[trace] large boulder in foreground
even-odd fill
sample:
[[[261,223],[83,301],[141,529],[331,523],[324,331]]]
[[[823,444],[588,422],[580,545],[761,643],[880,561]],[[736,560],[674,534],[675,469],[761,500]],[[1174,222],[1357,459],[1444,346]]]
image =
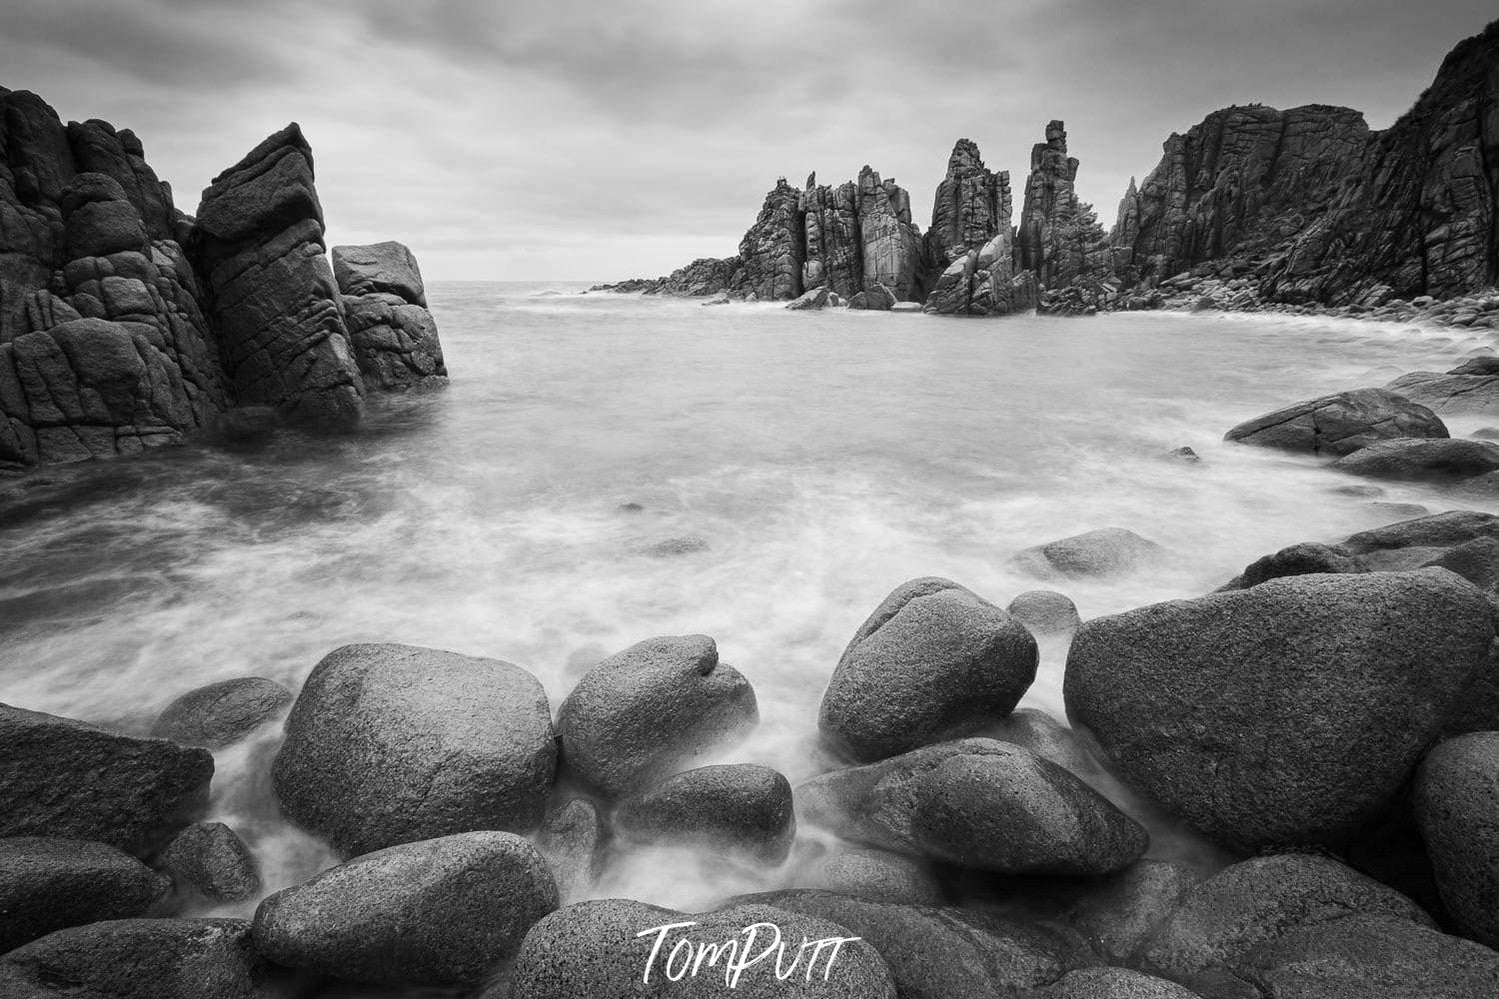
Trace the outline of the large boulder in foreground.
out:
[[[271,767],[275,790],[284,813],[296,823],[326,838],[343,855],[357,855],[392,845],[473,830],[529,831],[540,822],[555,776],[556,750],[548,702],[542,686],[530,673],[511,663],[404,645],[345,645],[326,656],[311,672],[286,722],[286,738]]]
[[[1160,556],[1165,550],[1159,545],[1125,528],[1102,528],[1028,548],[1016,553],[1014,560],[1019,568],[1041,578],[1117,577],[1138,570]]]
[[[706,999],[726,995],[765,999],[893,999],[897,994],[887,965],[872,945],[841,925],[784,909],[758,904],[738,904],[709,913],[690,915],[630,900],[585,901],[562,909],[539,921],[527,934],[506,981],[483,992],[480,999],[576,999],[580,997],[659,996],[665,999]],[[779,978],[774,958],[750,962],[778,939],[784,944]],[[683,955],[695,961],[703,954],[697,975],[684,974]],[[802,940],[829,941],[821,950],[801,949]],[[673,982],[666,977],[666,961],[678,947],[683,947],[672,965]]]
[[[1415,786],[1414,807],[1442,900],[1462,933],[1488,946],[1499,948],[1499,732],[1472,733],[1444,742],[1430,752],[1420,766]]]
[[[1487,664],[1494,633],[1492,610],[1482,591],[1444,569],[1412,572],[1298,576],[1271,580],[1249,589],[1157,604],[1085,623],[1070,648],[1063,691],[1071,719],[1092,733],[1122,778],[1222,844],[1247,850],[1299,844],[1338,844],[1387,812],[1428,744],[1442,731],[1467,685]]]
[[[1039,654],[1034,637],[1007,613],[950,580],[928,577],[907,581],[890,594],[858,630],[845,651],[824,694],[819,715],[819,730],[832,746],[855,761],[866,762],[897,755],[1008,715],[1034,679]]]
[[[509,832],[471,832],[397,846],[362,856],[266,898],[254,914],[253,935],[257,951],[275,963],[359,982],[394,985],[476,986],[500,962],[512,956],[533,924],[558,907],[557,889],[545,859],[531,843]]]
[[[45,836],[95,840],[143,857],[206,805],[208,786],[214,770],[213,757],[207,750],[183,747],[162,739],[144,739],[110,733],[75,720],[0,704],[0,833],[0,837]]]
[[[1369,388],[1337,393],[1298,403],[1242,423],[1228,431],[1224,439],[1259,446],[1337,457],[1349,454],[1378,441],[1395,438],[1448,438],[1448,428],[1432,410],[1386,389]]]
[[[93,923],[56,932],[0,957],[0,995],[22,999],[43,999],[50,996],[71,999],[267,999],[285,992],[274,986],[273,971],[251,946],[248,921],[236,919],[125,919]]]
[[[616,796],[680,769],[683,762],[742,735],[759,722],[758,707],[753,688],[739,671],[719,661],[716,643],[705,635],[663,637],[646,640],[606,659],[589,671],[560,705],[557,723],[567,769],[607,796]]]
[[[786,859],[796,833],[791,788],[785,777],[771,768],[752,764],[734,764],[698,768],[665,778],[624,801],[615,816],[616,830],[625,837],[651,843],[689,845],[743,855],[761,864],[777,864]]]
[[[139,915],[165,896],[171,886],[169,880],[121,851],[101,843],[42,837],[0,838],[0,955],[64,927]]]
[[[1373,914],[1407,920],[1430,928],[1431,919],[1414,901],[1330,858],[1311,854],[1285,854],[1255,858],[1234,864],[1188,891],[1179,908],[1157,927],[1140,951],[1144,966],[1163,973],[1183,975],[1217,967],[1234,967],[1257,947],[1293,929],[1344,918],[1352,914]]]
[[[157,718],[151,730],[153,736],[170,739],[184,745],[202,746],[212,749],[224,748],[245,738],[272,719],[293,702],[294,694],[281,684],[264,677],[243,677],[218,682],[194,689],[174,699]]]
[[[1121,870],[1142,857],[1150,843],[1144,828],[1070,772],[1036,754],[1018,747],[1013,751],[950,756],[928,772],[914,787],[913,829],[918,843],[928,855],[962,866],[1017,875],[1097,876]]]
[[[740,900],[835,923],[873,946],[888,965],[900,996],[916,999],[1005,996],[1054,982],[1071,970],[1096,964],[1097,958],[1080,938],[1069,929],[1034,920],[1002,917],[958,908],[898,905],[824,891],[795,889],[743,896]]]
[[[870,765],[832,772],[802,783],[797,790],[797,802],[804,820],[831,830],[849,840],[907,854],[936,857],[965,866],[1013,874],[1101,874],[1124,867],[1139,857],[1149,844],[1144,829],[1068,771],[1017,745],[974,737],[935,745]]]
[[[1468,439],[1427,439],[1402,438],[1371,445],[1333,463],[1332,468],[1360,476],[1399,480],[1420,480],[1438,482],[1460,482],[1499,470],[1499,445],[1490,442]]]

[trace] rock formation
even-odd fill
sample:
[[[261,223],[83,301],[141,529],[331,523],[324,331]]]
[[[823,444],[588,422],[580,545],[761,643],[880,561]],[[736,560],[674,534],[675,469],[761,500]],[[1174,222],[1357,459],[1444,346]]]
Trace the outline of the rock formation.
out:
[[[861,241],[859,237],[859,189],[851,182],[834,187],[815,185],[815,173],[809,176],[806,188],[799,197],[798,210],[804,217],[805,257],[801,269],[801,287],[810,291],[825,286],[846,299],[862,290],[861,267]]]
[[[333,268],[341,296],[345,320],[358,367],[367,388],[400,389],[447,377],[435,322],[429,310],[419,267],[410,250],[401,243],[390,241],[366,246],[337,246],[332,251]]]
[[[739,246],[739,255],[744,264],[743,291],[760,300],[792,300],[802,293],[802,267],[806,257],[805,224],[801,216],[801,195],[782,178],[767,195],[755,223],[746,233]]]
[[[1107,304],[1117,287],[1113,282],[1107,238],[1091,206],[1078,199],[1074,186],[1079,164],[1077,159],[1069,156],[1064,122],[1053,120],[1046,126],[1046,142],[1034,145],[1020,224],[1015,238],[1014,269],[1033,271],[1042,290],[1057,293],[1060,311],[1083,311]]]
[[[912,221],[909,194],[891,178],[882,180],[879,174],[866,165],[860,172],[857,184],[857,205],[862,268],[859,290],[870,291],[883,286],[893,291],[899,301],[912,300],[918,295],[921,264],[921,239],[919,231]]]
[[[0,470],[139,452],[145,447],[177,442],[237,404],[263,404],[317,423],[349,424],[361,413],[363,389],[331,269],[323,254],[322,223],[308,145],[295,124],[269,138],[207,189],[197,222],[176,211],[170,189],[153,172],[135,135],[97,120],[65,125],[38,95],[0,89]],[[372,358],[372,387],[395,387],[444,374],[434,328],[421,300],[388,301],[393,287],[362,289],[351,313]]]

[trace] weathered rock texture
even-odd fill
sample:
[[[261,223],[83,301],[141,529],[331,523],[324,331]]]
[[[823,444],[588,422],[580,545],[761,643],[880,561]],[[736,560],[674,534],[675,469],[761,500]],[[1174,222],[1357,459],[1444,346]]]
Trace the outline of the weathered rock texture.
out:
[[[0,89],[0,470],[136,453],[147,447],[178,442],[236,404],[267,404],[318,422],[351,423],[360,415],[362,389],[322,241],[322,218],[313,181],[310,149],[295,124],[270,138],[208,188],[196,223],[176,210],[169,187],[155,176],[134,133],[96,120],[65,125],[37,94]],[[403,304],[355,309],[357,331],[367,340],[396,344],[382,351],[375,386],[385,386],[392,352],[441,374],[434,327]]]
[[[1032,271],[1044,290],[1076,289],[1081,306],[1092,309],[1106,303],[1117,287],[1109,283],[1111,272],[1107,237],[1092,208],[1077,197],[1074,185],[1078,170],[1078,160],[1068,155],[1067,136],[1063,121],[1052,121],[1046,126],[1045,142],[1034,145],[1015,251],[1014,269]]]
[[[416,259],[404,244],[389,241],[365,246],[336,246],[332,252],[333,269],[341,295],[345,321],[359,370],[368,389],[402,389],[422,384],[439,383],[447,376],[434,319],[428,309],[423,282]]]

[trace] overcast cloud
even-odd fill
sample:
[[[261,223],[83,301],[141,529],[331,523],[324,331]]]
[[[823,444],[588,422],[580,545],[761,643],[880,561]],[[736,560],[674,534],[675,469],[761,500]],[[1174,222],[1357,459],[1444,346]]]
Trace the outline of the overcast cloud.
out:
[[[1126,182],[1155,166],[1163,139],[1226,103],[1343,104],[1363,110],[1374,128],[1388,125],[1430,81],[1446,50],[1496,15],[1492,0],[1263,0],[1232,4],[1178,0],[950,0],[617,0],[8,0],[0,40],[0,85],[37,91],[67,119],[103,118],[140,135],[151,162],[188,212],[211,177],[287,121],[299,120],[313,145],[331,242],[402,239],[416,251],[428,278],[605,280],[661,274],[697,256],[731,254],[776,177],[841,182],[867,163],[906,186],[923,229],[953,141],[963,135],[977,140],[989,166],[1011,170],[1019,196],[1031,146],[1051,118],[1066,120],[1072,153],[1082,161],[1078,187],[1110,224]]]

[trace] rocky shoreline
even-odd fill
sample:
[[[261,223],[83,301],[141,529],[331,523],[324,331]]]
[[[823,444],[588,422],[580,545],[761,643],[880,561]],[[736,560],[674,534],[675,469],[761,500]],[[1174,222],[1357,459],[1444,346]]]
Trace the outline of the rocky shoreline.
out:
[[[705,635],[655,637],[603,658],[554,709],[541,685],[523,666],[402,644],[345,646],[326,655],[297,692],[256,676],[193,690],[139,732],[105,728],[0,704],[0,996],[219,997],[428,995],[569,999],[581,995],[1025,996],[1028,999],[1489,996],[1499,989],[1499,516],[1460,508],[1464,498],[1499,496],[1499,444],[1452,437],[1439,413],[1499,414],[1499,367],[1422,378],[1425,403],[1385,388],[1362,388],[1302,401],[1245,422],[1226,433],[1241,446],[1269,447],[1331,462],[1352,487],[1373,479],[1446,488],[1458,508],[1260,557],[1217,591],[1082,621],[1058,588],[1018,593],[1004,607],[947,578],[916,578],[895,589],[851,636],[816,710],[824,765],[797,784],[761,764],[708,762],[732,757],[763,708],[748,680]],[[215,753],[253,745],[250,779],[273,795],[282,818],[327,844],[340,863],[278,891],[263,885],[264,857],[222,822],[206,820]],[[595,894],[612,867],[641,847],[772,874],[785,888],[729,897],[701,913]],[[1023,572],[1065,590],[1070,582],[1148,571],[1163,549],[1120,529],[1094,530],[1015,553]],[[1041,644],[1065,650],[1065,720],[1017,706],[1035,680]],[[787,966],[804,969],[795,940],[821,940],[816,975],[744,959],[747,926],[775,927]],[[1171,849],[1173,828],[1184,828],[1213,847],[1191,858]]]
[[[1325,308],[1359,315],[1397,301],[1459,302],[1493,295],[1499,283],[1499,125],[1492,110],[1499,102],[1499,21],[1453,48],[1414,106],[1385,131],[1371,131],[1358,111],[1318,104],[1283,111],[1255,104],[1225,108],[1163,143],[1163,159],[1140,185],[1131,181],[1108,232],[1074,190],[1080,161],[1071,155],[1064,123],[1053,120],[1033,150],[1018,224],[1013,219],[1010,173],[986,168],[974,141],[960,138],[953,148],[925,236],[912,224],[907,193],[866,166],[857,182],[830,189],[810,178],[801,192],[780,179],[732,258],[697,260],[667,276],[595,286],[594,291],[790,302],[816,308],[872,295],[866,309],[913,301],[929,314],[991,316],[1029,312],[1077,316],[1110,310],[1171,307],[1178,299],[1235,301],[1234,308]]]

